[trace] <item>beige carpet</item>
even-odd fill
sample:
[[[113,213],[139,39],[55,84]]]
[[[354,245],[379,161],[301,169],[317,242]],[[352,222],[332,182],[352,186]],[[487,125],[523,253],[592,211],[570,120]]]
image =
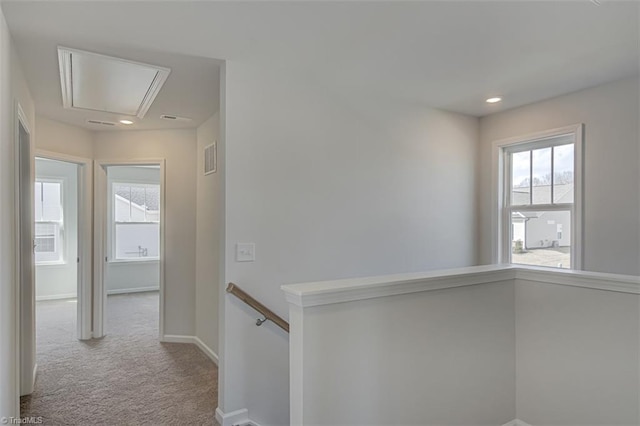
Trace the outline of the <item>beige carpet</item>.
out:
[[[76,302],[70,300],[37,302],[37,359],[39,367],[34,394],[21,398],[21,416],[42,416],[45,425],[213,425],[217,402],[217,367],[193,344],[158,343],[158,292],[108,296],[107,307],[106,338],[82,342],[74,338],[76,323]]]

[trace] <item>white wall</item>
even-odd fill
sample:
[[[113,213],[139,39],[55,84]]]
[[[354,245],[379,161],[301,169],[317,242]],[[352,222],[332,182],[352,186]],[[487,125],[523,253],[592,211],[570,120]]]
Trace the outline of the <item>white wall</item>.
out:
[[[159,289],[160,275],[159,261],[150,260],[142,261],[115,261],[111,253],[108,253],[109,260],[104,269],[104,282],[108,294],[112,294],[128,292],[155,290]],[[160,170],[152,168],[117,166],[107,168],[107,187],[110,195],[111,186],[114,181],[119,182],[150,184],[160,184]],[[110,203],[108,205],[107,219],[110,224],[113,211]],[[112,235],[108,232],[107,239],[107,247],[111,247],[112,241]]]
[[[640,425],[640,295],[557,285],[516,279],[515,286],[517,353],[517,418],[534,425]]]
[[[288,310],[279,288],[282,283],[473,265],[475,261],[475,179],[478,119],[436,110],[418,104],[327,87],[320,81],[290,74],[276,65],[226,62],[226,113],[224,134],[226,155],[226,282],[234,282],[286,319]],[[289,423],[289,378],[288,335],[270,324],[255,327],[258,314],[228,294],[224,299],[222,354],[219,405],[224,413],[247,407],[250,418],[263,425],[280,425]],[[253,241],[256,245],[256,262],[235,263],[235,243]]]
[[[482,118],[480,122],[481,142],[479,184],[479,221],[480,263],[491,263],[491,191],[491,158],[493,141],[584,122],[584,206],[583,269],[587,270],[634,275],[640,274],[640,163],[638,120],[639,115],[640,87],[636,76]]]
[[[296,375],[303,378],[302,405],[302,421],[291,420],[296,425],[502,425],[516,418],[515,404],[516,390],[514,283],[492,283],[306,308],[301,320],[302,368]]]
[[[15,100],[20,101],[31,127],[33,141],[36,133],[34,105],[22,72],[4,16],[0,10],[0,152],[0,206],[0,278],[0,417],[19,417],[19,401],[17,397],[18,379],[18,361],[17,357],[18,339],[16,332],[17,310],[15,265],[16,261],[15,204],[15,148]],[[30,360],[35,363],[35,351]]]
[[[289,285],[283,287],[291,309],[292,425],[501,425],[517,418],[530,425],[640,425],[640,277],[509,265],[491,265],[440,271]]]
[[[219,140],[219,113],[216,113],[197,129],[197,160],[196,181],[197,185],[196,240],[196,334],[214,353],[218,353],[218,310],[221,269],[221,252],[223,248],[222,236],[224,224],[222,220],[224,201],[222,196],[223,192],[222,171],[204,176],[204,148],[214,142]]]
[[[78,265],[76,260],[78,253],[78,165],[70,163],[41,159],[36,159],[36,178],[52,178],[62,180],[63,215],[64,221],[64,241],[63,264],[56,264],[50,265],[44,264],[36,265],[36,300],[40,300],[70,297],[77,297],[77,279]]]
[[[91,131],[52,120],[38,114],[36,124],[36,129],[39,136],[36,142],[36,147],[42,150],[69,155],[86,159],[93,159],[93,136]]]
[[[99,160],[128,160],[158,158],[166,158],[165,215],[165,334],[194,336],[195,332],[195,268],[196,210],[196,130],[163,130],[155,131],[100,132],[94,133],[94,159]]]

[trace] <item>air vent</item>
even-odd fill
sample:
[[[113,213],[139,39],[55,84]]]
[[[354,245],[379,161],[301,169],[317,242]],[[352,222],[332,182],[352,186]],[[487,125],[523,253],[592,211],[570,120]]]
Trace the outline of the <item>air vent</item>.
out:
[[[173,115],[164,114],[159,117],[162,119],[172,121],[188,122],[192,121],[192,119],[184,117],[181,117]]]
[[[112,122],[103,121],[95,120],[87,120],[87,123],[90,124],[108,126],[115,126],[116,123]]]
[[[211,174],[216,172],[217,164],[217,155],[216,148],[217,144],[214,140],[213,144],[209,145],[204,148],[204,174],[206,175]]]

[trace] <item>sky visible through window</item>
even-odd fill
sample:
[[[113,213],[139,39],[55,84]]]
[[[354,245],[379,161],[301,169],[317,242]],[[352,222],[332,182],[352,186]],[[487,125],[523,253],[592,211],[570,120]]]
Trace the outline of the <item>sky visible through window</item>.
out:
[[[514,188],[529,187],[530,173],[531,166],[533,166],[533,186],[551,185],[551,147],[514,153],[512,157],[512,184]],[[553,146],[553,161],[554,179],[556,184],[567,184],[573,182],[573,168],[574,148],[572,144]]]

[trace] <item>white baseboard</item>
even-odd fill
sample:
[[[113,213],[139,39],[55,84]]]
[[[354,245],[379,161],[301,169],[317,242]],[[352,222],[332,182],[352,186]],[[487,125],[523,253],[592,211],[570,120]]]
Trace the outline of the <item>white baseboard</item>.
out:
[[[35,389],[35,385],[38,371],[38,366],[37,362],[34,366],[33,373],[33,389]]]
[[[260,426],[259,424],[250,420],[248,416],[248,410],[246,409],[237,410],[229,413],[224,413],[219,407],[216,408],[215,417],[218,422],[221,426]]]
[[[159,291],[159,287],[155,286],[150,286],[152,287],[141,287],[133,288],[119,289],[107,290],[107,295],[122,294],[135,293],[142,292]]]
[[[183,335],[168,335],[166,334],[160,338],[161,343],[162,342],[173,343],[185,343],[196,344],[194,340],[195,336]]]
[[[501,426],[533,426],[529,424],[522,421],[518,419],[515,419]]]
[[[202,351],[218,366],[218,357],[216,353],[198,337],[194,335],[195,343],[200,349]]]
[[[199,349],[217,365],[218,365],[218,357],[216,353],[204,343],[201,339],[196,336],[180,335],[165,335],[160,338],[160,342],[175,343],[187,343],[196,345]]]
[[[72,293],[68,294],[61,294],[45,296],[36,296],[35,300],[38,301],[56,300],[63,299],[73,299],[77,298],[77,294],[75,293]]]

